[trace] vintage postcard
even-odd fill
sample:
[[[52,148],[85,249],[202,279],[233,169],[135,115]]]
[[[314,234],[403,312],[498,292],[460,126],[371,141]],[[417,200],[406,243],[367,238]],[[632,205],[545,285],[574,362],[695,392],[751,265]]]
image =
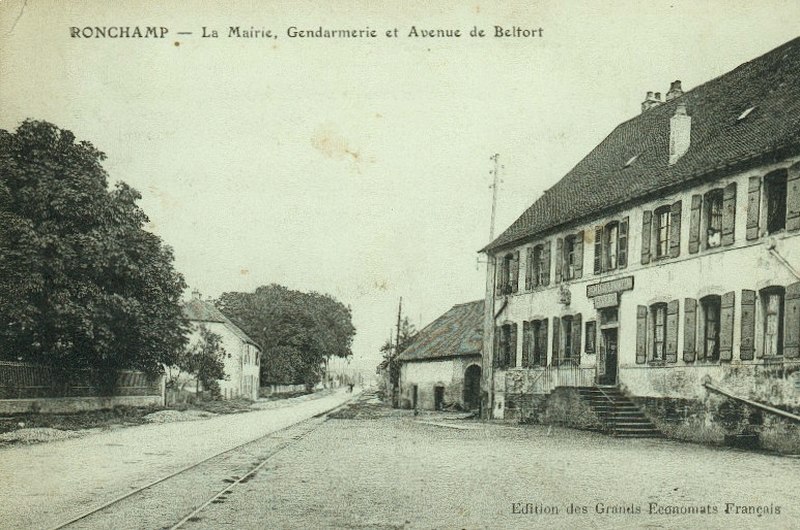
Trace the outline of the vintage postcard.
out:
[[[345,528],[792,528],[800,526],[800,8],[796,1],[389,1],[0,0],[0,528]]]

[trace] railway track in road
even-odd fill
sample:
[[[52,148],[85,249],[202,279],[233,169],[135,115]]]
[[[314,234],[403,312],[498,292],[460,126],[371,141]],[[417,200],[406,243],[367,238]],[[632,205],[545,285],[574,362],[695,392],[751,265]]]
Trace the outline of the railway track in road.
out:
[[[290,426],[274,431],[201,460],[84,512],[54,527],[54,529],[145,528],[177,529],[198,520],[202,511],[215,504],[222,503],[230,495],[235,494],[236,487],[245,483],[268,464],[271,458],[286,448],[309,435],[327,420],[329,415],[353,403],[352,399]],[[369,399],[372,393],[362,393],[355,400]]]

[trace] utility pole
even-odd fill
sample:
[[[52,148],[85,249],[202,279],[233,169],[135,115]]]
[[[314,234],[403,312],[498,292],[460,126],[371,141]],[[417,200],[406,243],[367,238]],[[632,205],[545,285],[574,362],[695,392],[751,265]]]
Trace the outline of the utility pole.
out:
[[[489,172],[493,175],[493,182],[490,186],[493,190],[491,215],[490,230],[490,242],[494,240],[495,222],[497,202],[499,183],[500,185],[500,169],[505,167],[500,165],[499,160],[500,155],[497,153],[489,158],[494,162],[494,169]]]
[[[400,340],[401,313],[402,309],[402,297],[400,297],[398,312],[397,322],[396,339],[396,354],[399,354]]]

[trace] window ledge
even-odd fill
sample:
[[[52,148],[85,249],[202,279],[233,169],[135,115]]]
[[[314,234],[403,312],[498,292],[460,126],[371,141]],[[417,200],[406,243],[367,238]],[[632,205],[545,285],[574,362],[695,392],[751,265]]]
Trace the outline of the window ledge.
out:
[[[764,363],[765,364],[783,364],[785,359],[784,356],[766,356],[761,359]]]

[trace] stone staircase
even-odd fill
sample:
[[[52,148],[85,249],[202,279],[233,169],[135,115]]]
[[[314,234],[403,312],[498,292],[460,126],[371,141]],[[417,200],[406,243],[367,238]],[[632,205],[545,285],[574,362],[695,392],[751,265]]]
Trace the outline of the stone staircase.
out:
[[[629,438],[660,438],[664,436],[635,404],[616,387],[578,387],[580,397],[590,406],[593,411],[606,426],[606,431],[614,436]]]

